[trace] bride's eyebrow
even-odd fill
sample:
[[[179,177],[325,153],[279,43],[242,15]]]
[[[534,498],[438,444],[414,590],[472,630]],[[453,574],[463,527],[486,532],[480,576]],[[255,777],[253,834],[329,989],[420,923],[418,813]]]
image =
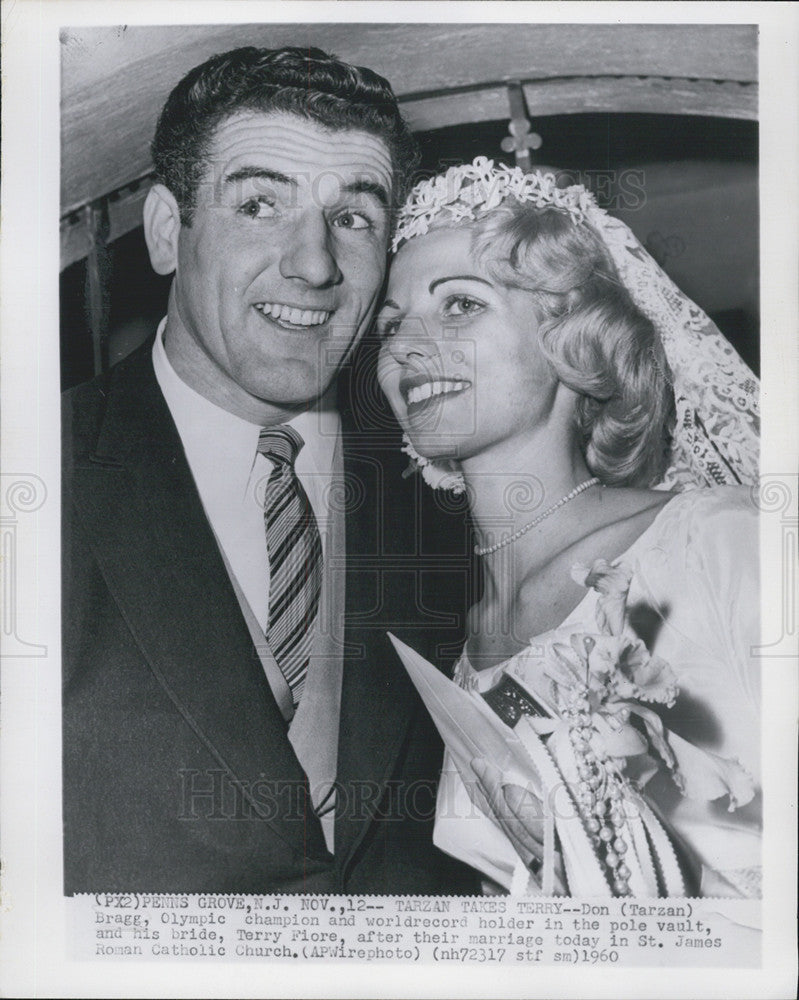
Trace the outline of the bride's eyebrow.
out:
[[[446,282],[460,280],[467,280],[479,282],[491,287],[491,283],[485,279],[475,275],[457,275],[444,277],[433,280],[429,286],[429,293],[432,294],[435,288],[441,284]]]
[[[435,279],[429,284],[429,293],[432,294],[436,287],[447,282],[461,280],[466,280],[475,281],[486,285],[489,287],[493,287],[490,281],[476,275],[459,275],[447,276]],[[386,307],[399,310],[400,306],[393,300],[387,298],[383,302],[381,308]]]

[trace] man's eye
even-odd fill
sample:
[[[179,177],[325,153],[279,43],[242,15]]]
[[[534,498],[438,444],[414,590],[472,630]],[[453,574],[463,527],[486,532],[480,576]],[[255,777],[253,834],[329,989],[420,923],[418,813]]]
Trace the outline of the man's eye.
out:
[[[463,317],[476,315],[485,308],[485,303],[470,296],[464,295],[457,295],[447,298],[444,304],[444,315],[452,317]]]
[[[263,195],[248,199],[239,209],[240,213],[252,219],[263,219],[272,217],[275,213],[275,204],[273,199]]]
[[[352,211],[345,211],[335,217],[332,223],[335,227],[356,230],[366,229],[372,227],[372,222],[367,216],[361,213]]]

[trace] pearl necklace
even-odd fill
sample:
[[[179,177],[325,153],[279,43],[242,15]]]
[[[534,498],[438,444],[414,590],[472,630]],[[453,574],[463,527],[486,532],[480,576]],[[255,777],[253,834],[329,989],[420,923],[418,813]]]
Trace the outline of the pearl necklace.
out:
[[[582,482],[550,507],[530,522],[495,544],[485,547],[475,546],[474,550],[477,555],[482,556],[490,554],[509,544],[513,543],[552,514],[558,509],[576,497],[581,493],[600,482],[599,477],[593,477]]]

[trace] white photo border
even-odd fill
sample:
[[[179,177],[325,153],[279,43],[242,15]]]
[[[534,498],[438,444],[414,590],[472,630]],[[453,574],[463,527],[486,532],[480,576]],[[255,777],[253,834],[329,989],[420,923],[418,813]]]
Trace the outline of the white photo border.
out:
[[[798,93],[797,50],[799,10],[795,4],[763,3],[304,3],[279,4],[250,0],[195,0],[191,3],[131,0],[4,0],[3,5],[2,339],[2,476],[26,477],[37,526],[21,552],[15,612],[19,635],[46,648],[46,655],[1,657],[2,895],[0,899],[0,991],[7,996],[317,996],[321,997],[432,996],[634,996],[749,997],[791,995],[796,972],[796,743],[797,670],[795,657],[764,660],[763,750],[766,779],[763,961],[761,970],[589,969],[459,967],[403,967],[380,965],[269,966],[267,978],[262,964],[94,963],[69,960],[63,917],[61,823],[59,396],[58,282],[59,268],[59,29],[63,26],[335,21],[392,22],[462,22],[729,23],[760,25],[760,121],[762,400],[764,432],[761,469],[767,474],[792,481],[796,498],[798,329],[797,264]],[[782,602],[772,570],[784,557],[780,527],[763,518],[763,636],[779,633]]]

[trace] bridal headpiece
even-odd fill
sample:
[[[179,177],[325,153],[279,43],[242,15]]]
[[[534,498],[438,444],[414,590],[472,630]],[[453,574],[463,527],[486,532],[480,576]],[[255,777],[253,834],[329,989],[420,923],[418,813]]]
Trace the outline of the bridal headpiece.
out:
[[[483,156],[415,185],[399,214],[391,252],[413,238],[427,233],[435,219],[453,223],[478,219],[510,198],[542,209],[552,207],[567,213],[576,225],[588,225],[605,245],[620,277],[636,306],[650,319],[659,334],[670,369],[676,409],[676,419],[668,468],[663,480],[665,486],[678,489],[704,485],[754,483],[758,475],[759,427],[759,381],[706,314],[673,283],[626,225],[598,206],[592,193],[581,185],[559,188],[553,173],[523,173],[518,167],[498,166]],[[406,435],[404,448],[432,486],[463,491],[463,479],[453,463],[430,462],[417,454]]]

